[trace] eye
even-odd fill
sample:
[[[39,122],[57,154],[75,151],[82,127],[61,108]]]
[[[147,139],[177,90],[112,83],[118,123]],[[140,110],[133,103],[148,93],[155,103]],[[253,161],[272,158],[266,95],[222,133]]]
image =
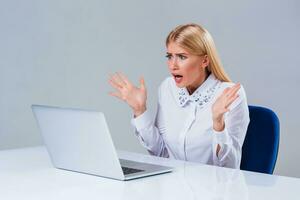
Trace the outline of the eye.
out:
[[[178,55],[178,57],[181,59],[179,60],[184,60],[188,57],[182,55]]]
[[[167,54],[165,57],[169,60],[173,57],[172,56],[171,54]]]

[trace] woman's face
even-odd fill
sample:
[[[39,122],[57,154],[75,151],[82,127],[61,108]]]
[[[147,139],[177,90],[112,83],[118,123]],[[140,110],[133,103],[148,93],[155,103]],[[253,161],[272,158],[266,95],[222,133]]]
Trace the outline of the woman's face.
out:
[[[208,59],[206,55],[205,56],[193,55],[189,53],[184,49],[172,41],[167,47],[167,54],[168,62],[167,60],[169,70],[173,77],[175,81],[177,86],[181,88],[186,87],[191,95],[201,84],[202,84],[208,75],[205,69],[208,64]]]

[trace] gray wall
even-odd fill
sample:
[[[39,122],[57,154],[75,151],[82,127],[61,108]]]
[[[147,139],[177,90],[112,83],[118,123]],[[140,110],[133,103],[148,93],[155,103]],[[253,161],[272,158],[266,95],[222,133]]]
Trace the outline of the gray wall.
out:
[[[0,136],[0,149],[16,148],[43,144],[29,106],[34,103],[102,110],[106,115],[117,148],[146,153],[134,136],[130,123],[131,111],[124,103],[107,95],[111,88],[107,83],[108,75],[116,71],[123,71],[137,84],[140,75],[144,75],[149,93],[149,108],[154,112],[157,87],[168,74],[166,65],[164,40],[169,31],[179,24],[190,22],[202,23],[213,35],[224,65],[233,80],[241,82],[246,89],[249,103],[270,107],[277,113],[281,121],[281,136],[279,156],[275,172],[276,174],[300,177],[299,164],[299,143],[300,139],[299,128],[299,93],[297,87],[300,81],[298,63],[300,63],[298,34],[300,36],[299,15],[299,4],[296,0],[276,1],[249,1],[185,1],[181,0],[147,1],[104,1],[54,0],[42,1],[0,0],[0,7]]]

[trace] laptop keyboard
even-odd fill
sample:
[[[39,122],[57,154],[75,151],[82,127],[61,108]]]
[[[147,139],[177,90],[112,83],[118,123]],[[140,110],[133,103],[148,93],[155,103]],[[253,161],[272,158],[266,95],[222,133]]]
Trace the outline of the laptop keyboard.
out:
[[[123,167],[122,165],[122,168],[124,175],[135,173],[145,171],[143,170],[133,168]]]

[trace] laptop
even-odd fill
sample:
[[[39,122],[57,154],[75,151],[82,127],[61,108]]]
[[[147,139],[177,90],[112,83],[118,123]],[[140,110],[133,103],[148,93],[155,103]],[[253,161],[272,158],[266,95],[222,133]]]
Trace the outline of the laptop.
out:
[[[39,127],[43,139],[54,167],[61,169],[104,177],[120,180],[127,180],[164,173],[173,171],[171,167],[156,165],[128,160],[119,159],[114,146],[105,118],[104,114],[100,112],[80,109],[64,108],[40,105],[32,105],[32,110]]]

